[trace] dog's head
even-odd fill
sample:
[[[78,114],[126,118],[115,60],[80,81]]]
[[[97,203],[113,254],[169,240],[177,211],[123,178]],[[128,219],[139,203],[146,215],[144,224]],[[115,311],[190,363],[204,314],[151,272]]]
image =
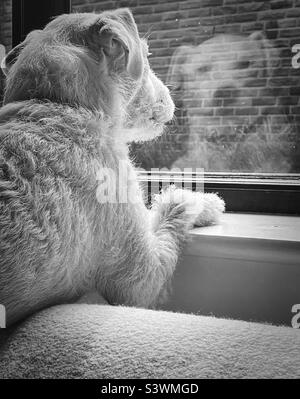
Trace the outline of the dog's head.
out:
[[[2,69],[7,76],[7,80],[4,103],[36,98],[88,108],[93,111],[101,111],[129,129],[123,129],[129,132],[128,140],[150,139],[162,133],[163,125],[173,117],[174,105],[167,89],[151,70],[148,61],[148,47],[146,41],[140,38],[131,12],[127,9],[120,9],[99,14],[89,13],[62,15],[54,19],[42,30],[31,32],[22,43],[13,49],[2,63]]]

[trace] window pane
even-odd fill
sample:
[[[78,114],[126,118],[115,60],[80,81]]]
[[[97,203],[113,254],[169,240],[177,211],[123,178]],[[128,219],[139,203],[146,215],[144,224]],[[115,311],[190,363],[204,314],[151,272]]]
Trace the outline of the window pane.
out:
[[[151,53],[150,62],[154,71],[170,87],[177,108],[176,117],[159,139],[141,144],[132,143],[131,151],[138,164],[146,169],[167,167],[202,168],[209,172],[249,172],[300,173],[299,121],[300,117],[299,95],[300,91],[299,78],[300,72],[297,53],[300,49],[300,0],[275,0],[250,2],[243,0],[191,0],[173,1],[147,0],[110,1],[72,0],[73,11],[100,11],[127,6],[132,10],[142,36],[147,35]]]

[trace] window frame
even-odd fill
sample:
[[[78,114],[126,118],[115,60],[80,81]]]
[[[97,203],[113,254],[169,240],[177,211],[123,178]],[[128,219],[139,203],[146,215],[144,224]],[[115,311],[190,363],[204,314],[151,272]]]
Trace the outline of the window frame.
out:
[[[192,174],[190,181],[192,185],[197,181],[202,181],[205,192],[217,192],[225,200],[227,212],[247,212],[277,214],[300,215],[300,174],[294,174],[290,175],[286,174],[224,173],[209,173],[207,172],[203,175]],[[32,29],[37,29],[41,28],[55,16],[64,13],[71,13],[71,0],[52,0],[48,1],[32,0],[12,0],[12,43],[13,47],[20,43]],[[159,177],[149,171],[139,173],[139,180],[148,186],[148,195],[152,184],[157,182],[161,188],[161,173],[159,173]],[[175,180],[182,186],[182,174],[178,173]],[[148,200],[151,201],[149,194]]]
[[[34,29],[40,29],[44,27],[46,23],[50,22],[51,18],[60,14],[69,13],[71,12],[71,0],[12,0],[12,47],[14,47],[24,40],[27,34]]]
[[[140,171],[139,176],[139,181],[147,187],[148,197],[148,202],[151,203],[151,194],[157,190],[156,187],[160,188],[167,182],[177,184],[180,186],[184,185],[194,190],[198,190],[197,185],[205,192],[211,193],[213,192],[217,193],[225,200],[227,212],[243,212],[291,215],[300,215],[300,174],[265,174],[261,173],[257,174],[253,173],[216,173],[210,172],[186,174],[172,171]]]

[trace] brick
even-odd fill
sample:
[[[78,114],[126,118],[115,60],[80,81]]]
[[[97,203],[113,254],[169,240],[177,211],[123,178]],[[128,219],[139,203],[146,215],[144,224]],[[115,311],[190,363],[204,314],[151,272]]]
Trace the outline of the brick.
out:
[[[218,90],[214,93],[214,97],[217,98],[222,98],[222,99],[227,97],[231,97],[232,95],[232,90],[224,90],[220,89]]]
[[[300,96],[300,86],[296,87],[291,87],[290,90],[290,95]]]
[[[201,0],[201,7],[209,7],[222,6],[223,4],[223,0]],[[180,2],[180,9],[193,8],[199,9],[199,1],[182,1],[184,2]]]
[[[252,13],[248,13],[250,14],[238,14],[227,16],[225,18],[225,23],[239,23],[252,21],[256,19],[256,14]]]
[[[198,127],[200,124],[200,126],[204,124],[208,126],[217,126],[221,124],[221,118],[219,117],[212,117],[202,116],[200,117],[194,116],[189,118],[189,122],[190,126],[194,126]]]
[[[139,2],[138,0],[119,0],[121,1],[116,1],[116,8],[123,7],[127,7],[132,8],[137,6]]]
[[[243,3],[247,3],[250,1],[248,0],[224,0],[224,5],[227,5],[239,3],[239,4]],[[257,0],[259,1],[261,0]]]
[[[272,0],[271,2],[270,0],[270,5],[271,9],[276,9],[289,8],[293,6],[293,1],[291,0]]]
[[[218,99],[214,98],[215,99],[207,100],[203,100],[202,102],[202,106],[205,107],[220,107],[222,104],[222,99]]]
[[[191,18],[198,17],[202,19],[202,18],[207,17],[211,15],[211,9],[209,8],[197,8],[199,9],[187,10],[186,13],[188,18]],[[181,11],[180,11],[181,13],[183,12]]]
[[[244,32],[251,32],[258,30],[263,30],[264,26],[264,24],[265,23],[261,22],[253,21],[255,22],[244,23],[241,28],[241,31]]]
[[[153,10],[153,6],[139,6],[137,7],[136,7],[132,10],[135,17],[136,19],[136,16],[143,16],[147,15],[152,14]]]
[[[286,38],[279,38],[281,39],[277,39],[273,41],[274,46],[281,49],[284,48],[289,50],[290,52],[290,39]]]
[[[249,87],[256,87],[265,86],[266,84],[266,79],[253,79],[249,81],[247,85]]]
[[[139,4],[142,5],[157,4],[157,0],[139,0]]]
[[[295,69],[293,68],[289,70],[290,75],[293,76],[297,76],[299,79],[299,69]]]
[[[274,88],[264,88],[259,90],[259,96],[265,97],[272,96],[270,97],[284,96],[288,96],[289,94],[293,95],[290,92],[290,88],[286,87],[287,88],[281,88],[278,87]],[[300,87],[299,89],[299,96],[300,94]]]
[[[200,28],[201,23],[198,17],[193,19],[188,19],[180,20],[179,26],[183,28],[190,27],[198,27]],[[201,27],[202,31],[205,29]]]
[[[173,11],[177,11],[179,10],[179,6],[178,2],[172,3],[165,3],[155,2],[160,4],[154,4],[153,7],[155,13],[166,12],[168,13]]]
[[[272,76],[275,77],[287,77],[289,75],[290,69],[291,68],[276,68],[274,71]],[[299,71],[298,74],[299,76]]]
[[[237,10],[238,13],[244,13],[255,12],[264,11],[270,9],[270,1],[264,1],[262,2],[258,2],[252,3],[254,2],[249,2],[249,4],[244,4],[239,6]]]
[[[188,113],[190,117],[197,116],[212,116],[214,115],[214,111],[213,108],[191,108],[191,106],[188,110]]]
[[[296,37],[298,38],[288,38],[287,40],[289,43],[288,47],[291,48],[293,48],[291,47],[295,44],[300,44],[300,37]]]
[[[267,20],[265,23],[265,29],[271,30],[269,29],[276,29],[277,31],[278,27],[278,21],[276,20]]]
[[[149,25],[151,22],[151,25],[157,22],[161,22],[162,20],[162,15],[158,14],[152,14],[144,16],[139,15],[138,18],[139,24],[144,24]]]
[[[241,24],[229,25],[231,24],[227,24],[225,25],[220,25],[215,27],[214,32],[217,34],[221,33],[234,34],[240,34],[241,32],[242,27]]]
[[[199,1],[184,1],[179,3],[179,7],[181,10],[190,9],[199,9]]]
[[[295,8],[288,10],[286,13],[286,17],[290,17],[294,18],[296,17],[300,17],[300,8]]]
[[[229,107],[236,106],[245,106],[243,107],[251,106],[252,104],[252,98],[240,98],[242,97],[236,98],[238,97],[232,97],[234,98],[229,98],[223,99],[223,105],[224,107],[231,106]]]
[[[299,78],[295,77],[279,77],[277,78],[273,78],[269,79],[269,86],[274,86],[278,87],[285,86],[296,86],[299,82]]]
[[[268,39],[270,40],[274,40],[278,38],[278,32],[277,30],[274,30],[270,31],[266,31]]]
[[[158,40],[167,39],[178,38],[182,38],[182,31],[178,29],[177,30],[167,31],[168,30],[164,31],[156,32],[156,35]]]
[[[189,107],[187,108],[194,107],[198,107],[198,108],[202,107],[203,103],[203,100],[198,98],[194,99],[185,100],[184,103],[185,107]]]
[[[261,114],[264,115],[280,115],[284,114],[289,113],[289,107],[277,106],[275,107],[262,107],[261,110]]]
[[[278,100],[279,105],[297,105],[299,101],[299,98],[294,96],[290,96],[286,97],[280,97]]]
[[[281,58],[289,58],[291,60],[293,53],[292,55],[291,48],[285,48],[287,49],[282,49],[281,54]]]
[[[224,7],[220,7],[212,8],[212,15],[224,15],[233,14],[237,13],[237,7],[235,6],[222,6]]]
[[[259,98],[254,98],[253,101],[253,106],[267,106],[275,105],[276,103],[276,97],[263,97]]]
[[[174,12],[166,12],[162,13],[162,20],[165,21],[172,20],[179,21],[179,24],[182,20],[186,20],[187,19],[187,15],[184,15],[184,16],[178,11]]]
[[[284,10],[272,10],[268,11],[265,11],[258,14],[257,19],[260,20],[276,20],[285,18],[286,14],[286,11]]]
[[[281,29],[279,32],[279,36],[282,37],[299,37],[300,35],[300,28],[293,28],[289,29]]]
[[[290,18],[288,19],[278,20],[277,23],[279,29],[289,28],[292,27],[296,27],[298,21],[295,19]]]
[[[99,1],[87,1],[83,2],[83,5],[88,6],[86,5],[90,6],[91,9],[95,8],[97,10],[101,11],[105,10],[109,10],[117,8],[116,2],[114,1],[101,1],[97,0]]]
[[[245,87],[242,89],[242,93],[243,97],[248,97],[253,98],[258,96],[258,90],[257,88],[253,88]],[[238,88],[235,94],[234,92],[234,96],[237,97],[239,95],[240,95]]]
[[[217,116],[224,116],[233,115],[234,113],[234,109],[232,108],[217,108],[215,114]]]
[[[202,18],[201,20],[201,24],[204,25],[213,25],[214,27],[221,24],[225,24],[225,17],[220,17],[214,16],[216,17],[210,17]]]
[[[243,116],[244,115],[257,115],[258,113],[258,109],[253,107],[247,107],[243,108],[236,108],[235,111],[235,115]]]

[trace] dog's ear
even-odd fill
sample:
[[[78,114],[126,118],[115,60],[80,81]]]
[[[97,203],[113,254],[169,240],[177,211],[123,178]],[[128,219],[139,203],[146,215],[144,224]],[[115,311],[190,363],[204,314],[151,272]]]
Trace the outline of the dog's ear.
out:
[[[272,72],[271,69],[277,67],[279,63],[279,58],[280,52],[278,48],[276,48],[270,40],[266,38],[266,35],[261,31],[256,31],[249,35],[249,40],[256,41],[259,47],[264,50],[265,56],[266,66],[268,74],[269,77]]]
[[[129,9],[124,8],[111,12],[103,13],[98,23],[100,27],[100,44],[106,56],[115,60],[125,55],[125,61],[128,74],[135,80],[140,79],[143,73],[144,66],[143,51],[136,24]]]
[[[167,75],[166,84],[170,86],[171,89],[175,90],[179,90],[184,82],[184,76],[185,64],[187,63],[189,54],[190,54],[193,47],[192,46],[182,45],[175,50],[172,56],[169,67]]]
[[[7,76],[9,71],[11,67],[15,62],[22,49],[24,48],[24,43],[21,43],[15,47],[2,59],[1,64],[1,69],[5,76]]]
[[[1,69],[5,76],[7,76],[11,67],[16,61],[20,53],[24,48],[29,41],[32,36],[36,35],[36,34],[41,31],[36,30],[31,32],[30,32],[25,39],[25,40],[16,46],[10,51],[8,53],[2,60],[1,63]]]

